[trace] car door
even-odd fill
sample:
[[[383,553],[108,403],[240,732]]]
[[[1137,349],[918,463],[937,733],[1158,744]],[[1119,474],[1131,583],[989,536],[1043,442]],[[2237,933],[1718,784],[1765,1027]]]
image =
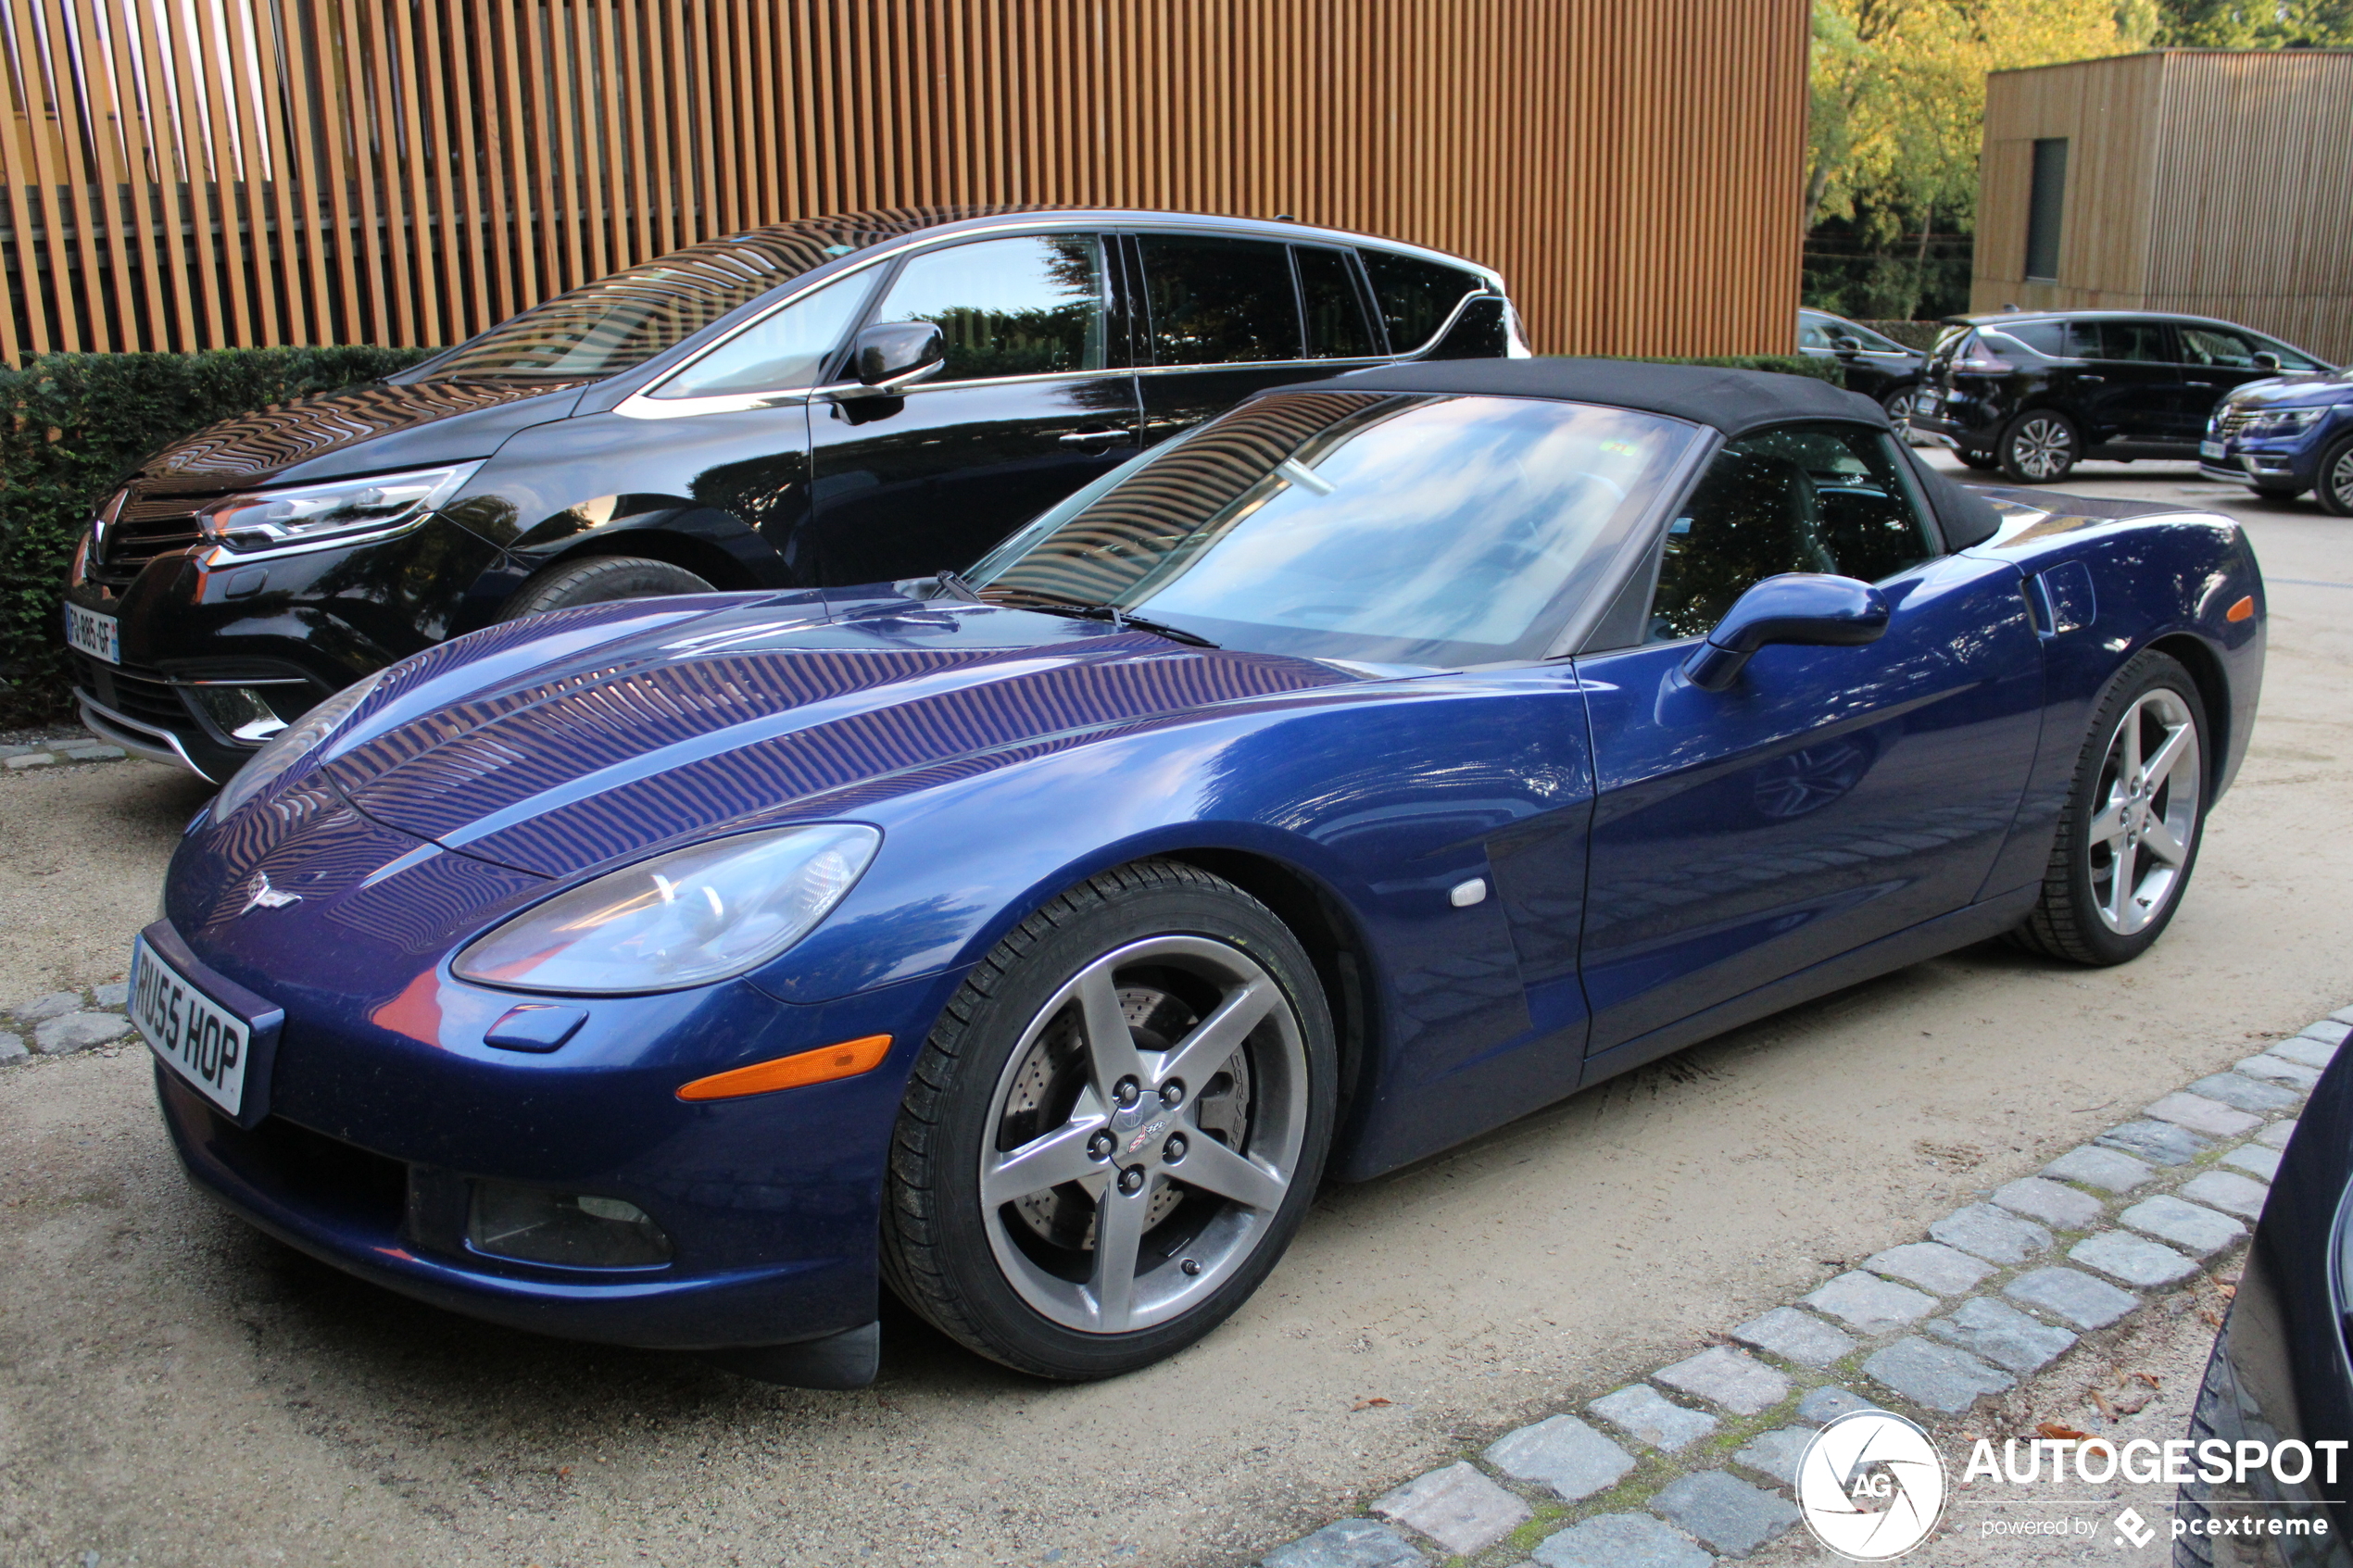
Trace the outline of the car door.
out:
[[[965,567],[1016,527],[1134,453],[1139,436],[1139,408],[1125,320],[1101,234],[1055,232],[987,238],[916,253],[900,263],[868,315],[868,324],[922,320],[940,327],[947,352],[941,370],[898,396],[822,395],[810,406],[812,527],[826,582],[840,583],[882,581]]]
[[[1148,446],[1227,410],[1265,387],[1313,380],[1380,360],[1386,356],[1367,311],[1364,282],[1350,252],[1338,248],[1227,235],[1152,231],[1132,235],[1128,252],[1139,270],[1145,350],[1139,378],[1143,441]]]
[[[2172,332],[2182,359],[2181,378],[2174,411],[2175,439],[2187,443],[2201,439],[2217,404],[2236,387],[2275,376],[2276,370],[2256,364],[2257,352],[2277,352],[2250,334],[2220,325],[2177,321]]]
[[[2164,443],[2174,439],[2175,409],[2182,373],[2176,364],[2170,329],[2161,321],[2098,318],[2069,320],[2065,344],[2070,357],[2085,362],[2072,376],[2072,395],[2066,410],[2080,422],[2086,445],[2108,443]]]
[[[2041,656],[2014,566],[1942,553],[1914,475],[1884,431],[1827,423],[1777,427],[1728,445],[1677,511],[1660,546],[1646,643],[1577,659],[1592,733],[1596,792],[1580,968],[1593,1024],[1588,1056],[1640,1060],[1648,1035],[1787,975],[1973,901],[2004,841],[2032,759],[2040,726]],[[1696,644],[1749,585],[1779,572],[1834,571],[1875,582],[1893,608],[1886,634],[1866,647],[1767,646],[1722,693],[1693,686],[1680,672]]]

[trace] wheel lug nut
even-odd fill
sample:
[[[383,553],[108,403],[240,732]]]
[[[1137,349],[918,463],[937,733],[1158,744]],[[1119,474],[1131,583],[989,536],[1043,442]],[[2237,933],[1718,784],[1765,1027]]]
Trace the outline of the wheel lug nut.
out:
[[[1146,1174],[1140,1167],[1129,1167],[1122,1172],[1118,1183],[1121,1193],[1132,1196],[1142,1188],[1146,1180]]]
[[[1114,1096],[1116,1103],[1123,1108],[1133,1107],[1140,1098],[1140,1086],[1134,1077],[1121,1079],[1114,1087]]]
[[[1173,1080],[1162,1086],[1159,1092],[1161,1100],[1164,1106],[1172,1109],[1181,1104],[1185,1097],[1185,1088],[1181,1081]]]
[[[1198,1276],[1202,1272],[1202,1264],[1196,1260],[1189,1258],[1181,1261],[1180,1265],[1181,1270],[1187,1276]]]
[[[1179,1134],[1167,1139],[1164,1147],[1164,1157],[1166,1161],[1173,1164],[1182,1160],[1186,1152],[1187,1147],[1186,1139]]]
[[[1108,1159],[1113,1150],[1114,1141],[1108,1133],[1099,1131],[1089,1138],[1087,1148],[1089,1158],[1099,1161]]]

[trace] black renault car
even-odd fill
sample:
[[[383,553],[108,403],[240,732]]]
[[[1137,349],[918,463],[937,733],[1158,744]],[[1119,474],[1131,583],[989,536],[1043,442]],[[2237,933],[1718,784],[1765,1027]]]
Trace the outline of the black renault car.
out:
[[[2018,483],[2057,482],[2083,458],[2197,458],[2210,414],[2220,400],[2239,385],[2282,374],[2330,369],[2314,356],[2237,324],[2191,316],[2115,311],[2019,312],[1946,319],[1949,329],[1931,351],[1911,416],[1911,427],[1951,445],[1970,468],[1997,469]]]
[[[347,683],[445,638],[532,613],[643,595],[900,580],[970,564],[1013,528],[1133,455],[1270,385],[1401,359],[1519,356],[1529,351],[1500,277],[1452,255],[1295,223],[1135,211],[1022,208],[885,211],[797,221],[707,241],[571,291],[385,382],[226,420],[156,453],[102,505],[76,555],[64,608],[84,721],[114,743],[223,781],[267,738]]]

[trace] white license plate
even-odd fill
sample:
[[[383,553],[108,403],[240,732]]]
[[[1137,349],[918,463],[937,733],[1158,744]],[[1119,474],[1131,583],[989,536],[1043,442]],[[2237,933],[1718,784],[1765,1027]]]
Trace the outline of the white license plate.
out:
[[[67,639],[71,648],[113,664],[120,664],[119,624],[117,617],[95,612],[69,603],[64,606]]]
[[[1931,392],[1923,392],[1917,395],[1914,401],[1915,411],[1922,413],[1932,413],[1937,406],[1937,395]]]
[[[157,1055],[185,1081],[233,1117],[241,1111],[251,1044],[248,1024],[208,996],[153,949],[143,936],[135,939],[129,978],[131,1020]]]
[[[2202,458],[2221,461],[2226,458],[2226,445],[2222,442],[2210,440],[2201,441],[2199,451]]]

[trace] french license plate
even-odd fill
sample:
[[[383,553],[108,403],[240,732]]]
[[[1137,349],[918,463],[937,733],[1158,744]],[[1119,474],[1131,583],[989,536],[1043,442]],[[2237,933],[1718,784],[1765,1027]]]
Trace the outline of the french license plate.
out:
[[[185,1081],[233,1117],[241,1113],[252,1035],[247,1023],[205,993],[157,952],[143,936],[135,939],[129,979],[131,1020],[157,1055]]]
[[[71,648],[113,664],[120,664],[119,625],[117,618],[68,603],[64,608],[67,639]]]
[[[1916,412],[1924,413],[1932,413],[1936,408],[1938,400],[1936,394],[1930,392],[1921,392],[1916,395],[1913,406]]]
[[[2209,440],[2201,441],[2199,451],[2202,458],[2219,461],[2224,460],[2226,457],[2226,446],[2223,442]]]

